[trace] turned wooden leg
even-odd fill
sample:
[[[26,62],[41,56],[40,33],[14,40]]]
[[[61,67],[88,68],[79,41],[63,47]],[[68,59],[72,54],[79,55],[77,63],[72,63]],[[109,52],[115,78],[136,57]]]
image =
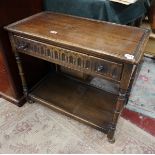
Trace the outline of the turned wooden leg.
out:
[[[111,123],[109,127],[109,130],[107,136],[108,140],[110,143],[114,143],[115,141],[114,135],[116,127],[116,125]]]
[[[24,75],[23,69],[22,66],[22,62],[20,57],[17,51],[15,53],[16,62],[18,67],[20,77],[21,77],[22,84],[24,96],[26,97],[26,100],[28,95],[28,90],[26,82]]]
[[[116,125],[121,112],[125,103],[126,99],[126,91],[122,89],[120,89],[120,91],[116,105],[112,121],[109,127],[109,130],[107,136],[109,142],[114,143],[115,141],[114,134],[116,129]]]
[[[25,79],[24,72],[22,66],[22,62],[20,57],[17,51],[16,50],[15,55],[16,61],[18,66],[19,72],[19,74],[21,78],[22,83],[23,91],[25,97],[29,104],[30,103],[31,104],[35,102],[30,98],[28,96],[28,91],[27,84]]]
[[[28,97],[27,100],[29,104],[31,104],[35,103],[35,101]]]
[[[126,97],[126,103],[124,104],[127,104],[129,99],[132,87],[136,74],[137,69],[136,67],[133,73],[132,78],[131,78],[129,86],[127,90]]]
[[[108,141],[112,143],[116,142],[115,141],[114,135],[116,128],[116,126],[118,119],[125,104],[128,96],[127,92],[130,92],[131,88],[130,88],[132,85],[134,79],[131,81],[133,73],[133,68],[134,70],[132,63],[131,65],[127,64],[127,66],[125,63],[123,70],[122,77],[120,82],[120,86],[118,98],[116,104],[114,111],[113,117],[111,123],[109,125],[109,129],[107,135]]]
[[[18,52],[16,48],[18,48],[14,45],[16,45],[15,42],[14,37],[13,39],[13,35],[11,35],[11,32],[9,35],[12,47],[12,48],[14,52],[15,57],[19,72],[19,73],[22,83],[23,90],[24,96],[29,103],[33,103],[33,101],[29,98],[28,97],[28,89],[24,74],[24,73],[22,65],[22,61]]]
[[[139,65],[134,67],[134,72],[133,70],[132,76],[130,81],[129,86],[127,90],[126,97],[126,104],[127,104],[129,99],[132,87],[134,82],[137,78],[142,66],[143,60],[142,60]]]

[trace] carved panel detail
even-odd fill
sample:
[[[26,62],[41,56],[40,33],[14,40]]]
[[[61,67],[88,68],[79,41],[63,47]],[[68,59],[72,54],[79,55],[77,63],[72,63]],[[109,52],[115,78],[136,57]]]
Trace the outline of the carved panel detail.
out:
[[[29,39],[14,35],[16,49],[20,52],[29,54],[40,58],[45,59],[49,61],[63,66],[66,67],[81,71],[87,73],[92,73],[96,75],[102,76],[106,76],[112,79],[119,81],[121,76],[122,66],[122,64],[115,63],[107,60],[101,59],[85,54],[80,53],[70,50],[52,45]]]

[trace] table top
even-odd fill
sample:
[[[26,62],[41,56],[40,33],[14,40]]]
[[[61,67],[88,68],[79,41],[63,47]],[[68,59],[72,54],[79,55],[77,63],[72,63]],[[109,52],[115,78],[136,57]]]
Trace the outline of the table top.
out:
[[[50,41],[54,43],[57,43],[66,47],[70,49],[74,48],[75,50],[80,52],[84,52],[91,55],[93,53],[99,56],[104,56],[110,58],[115,58],[125,62],[135,64],[139,62],[143,54],[144,49],[149,37],[149,30],[145,29],[127,26],[120,25],[101,21],[94,20],[73,16],[58,13],[48,12],[42,12],[37,14],[17,22],[5,27],[8,31],[15,32],[19,34],[23,34],[31,37],[41,39],[45,41]]]

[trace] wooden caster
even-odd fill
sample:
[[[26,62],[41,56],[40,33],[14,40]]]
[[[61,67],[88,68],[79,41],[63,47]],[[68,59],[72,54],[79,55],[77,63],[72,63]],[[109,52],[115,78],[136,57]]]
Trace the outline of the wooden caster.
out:
[[[28,99],[28,103],[31,104],[35,103],[36,102],[30,99]]]
[[[115,143],[115,138],[113,137],[112,139],[108,138],[108,142],[112,144]]]

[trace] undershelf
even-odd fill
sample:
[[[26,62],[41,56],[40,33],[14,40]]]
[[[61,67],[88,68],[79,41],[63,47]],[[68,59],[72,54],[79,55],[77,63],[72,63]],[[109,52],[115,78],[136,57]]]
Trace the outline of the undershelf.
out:
[[[75,80],[69,78],[60,74],[52,73],[54,74],[50,74],[43,80],[29,93],[29,97],[33,100],[34,100],[50,107],[58,111],[66,114],[95,127],[99,129],[99,130],[106,131],[109,123],[110,122],[112,121],[113,113],[115,108],[115,104],[117,100],[117,95],[112,94],[102,90],[86,85],[85,84]]]

